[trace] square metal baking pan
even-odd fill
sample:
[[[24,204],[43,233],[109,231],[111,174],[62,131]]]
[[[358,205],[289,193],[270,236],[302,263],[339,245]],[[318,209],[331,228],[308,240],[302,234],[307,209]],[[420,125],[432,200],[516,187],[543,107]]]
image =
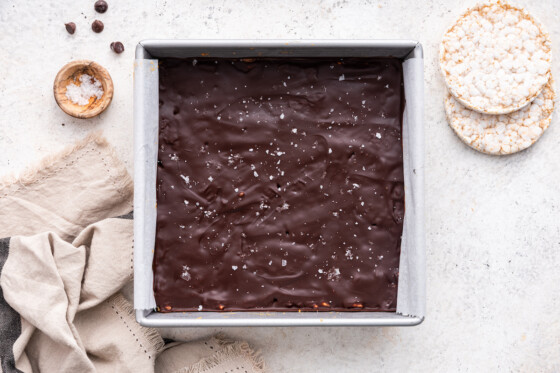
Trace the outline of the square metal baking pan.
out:
[[[424,162],[423,97],[423,55],[420,43],[411,40],[173,40],[146,40],[139,43],[136,49],[134,88],[134,181],[135,187],[134,246],[134,302],[137,321],[142,325],[152,327],[183,327],[206,326],[218,327],[237,326],[411,326],[420,324],[424,320],[425,298],[424,210],[423,175]],[[402,60],[405,77],[405,109],[403,119],[403,140],[405,183],[405,230],[400,264],[397,312],[192,312],[160,313],[155,311],[152,264],[155,241],[156,208],[156,168],[158,145],[158,82],[157,59],[167,57],[187,58],[192,57],[238,58],[263,57],[289,58],[294,57],[395,57]]]

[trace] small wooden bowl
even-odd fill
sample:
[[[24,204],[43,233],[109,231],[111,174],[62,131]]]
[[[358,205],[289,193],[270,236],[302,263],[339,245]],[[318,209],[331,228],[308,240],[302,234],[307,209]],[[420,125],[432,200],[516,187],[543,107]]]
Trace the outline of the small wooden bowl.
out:
[[[112,80],[107,70],[95,62],[87,60],[73,61],[65,65],[58,73],[55,79],[53,87],[55,100],[60,108],[66,113],[74,117],[84,119],[93,117],[101,113],[108,107],[112,100],[114,88]],[[94,97],[90,98],[89,103],[82,106],[74,103],[66,97],[66,89],[69,84],[79,82],[79,77],[84,74],[89,75],[97,79],[102,85],[104,93],[100,99]]]

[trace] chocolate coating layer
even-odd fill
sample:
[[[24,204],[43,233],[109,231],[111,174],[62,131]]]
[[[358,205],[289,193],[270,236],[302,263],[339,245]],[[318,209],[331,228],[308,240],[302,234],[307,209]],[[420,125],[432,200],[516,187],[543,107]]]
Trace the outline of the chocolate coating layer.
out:
[[[349,59],[345,60],[303,59],[264,60],[162,59],[160,63],[160,120],[157,186],[157,228],[154,264],[154,288],[156,303],[162,312],[202,310],[245,310],[394,311],[396,307],[399,257],[404,211],[404,193],[401,130],[404,103],[402,65],[398,59]]]

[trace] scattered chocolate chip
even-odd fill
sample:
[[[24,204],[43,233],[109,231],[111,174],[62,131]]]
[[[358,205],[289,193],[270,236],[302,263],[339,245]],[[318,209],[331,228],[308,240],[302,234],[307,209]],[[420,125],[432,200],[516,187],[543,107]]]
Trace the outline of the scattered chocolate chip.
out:
[[[94,5],[94,9],[99,13],[104,13],[107,11],[108,7],[108,5],[106,1],[102,0],[97,0]]]
[[[76,26],[74,22],[68,22],[70,23],[66,23],[65,26],[66,29],[69,34],[74,34],[76,29]]]
[[[98,33],[102,32],[104,28],[104,24],[100,21],[99,20],[95,20],[92,24],[92,30],[97,33]]]
[[[124,45],[120,42],[116,41],[118,42],[113,42],[110,44],[110,48],[116,53],[119,54],[123,52],[124,50]]]

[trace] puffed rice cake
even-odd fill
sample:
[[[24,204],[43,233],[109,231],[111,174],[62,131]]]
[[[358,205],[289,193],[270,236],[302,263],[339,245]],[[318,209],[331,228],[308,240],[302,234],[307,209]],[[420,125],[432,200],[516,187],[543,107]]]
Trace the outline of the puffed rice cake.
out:
[[[462,141],[474,149],[487,154],[502,155],[511,154],[525,149],[535,143],[549,126],[554,108],[555,94],[552,77],[542,91],[529,105],[513,113],[499,115],[483,114],[469,109],[456,100],[452,95],[448,94],[445,100],[445,109],[448,123]]]
[[[501,1],[478,5],[466,11],[445,33],[440,48],[439,62],[441,70],[450,93],[464,105],[473,110],[488,114],[506,114],[518,110],[528,104],[539,94],[550,77],[551,65],[551,43],[548,35],[537,21],[524,10]]]

